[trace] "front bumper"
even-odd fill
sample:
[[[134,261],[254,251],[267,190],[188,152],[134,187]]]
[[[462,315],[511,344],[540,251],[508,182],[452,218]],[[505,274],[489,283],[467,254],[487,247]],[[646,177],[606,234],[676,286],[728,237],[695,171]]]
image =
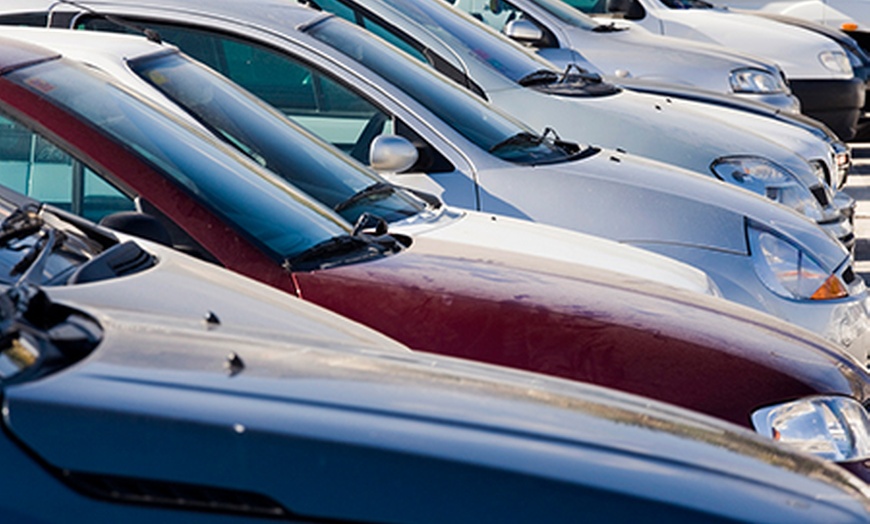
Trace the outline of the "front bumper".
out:
[[[866,85],[863,79],[856,77],[846,80],[829,80],[801,79],[789,81],[792,92],[800,99],[802,113],[823,122],[843,140],[849,140],[857,134],[858,123],[863,114],[866,94]]]
[[[818,222],[818,225],[830,235],[840,241],[846,248],[849,252],[854,254],[856,239],[854,232],[854,226],[847,213],[850,208],[849,203],[841,198],[839,203],[835,199],[835,204],[843,205],[847,209],[840,209],[840,213],[836,219],[824,222]],[[850,207],[853,211],[854,206]]]
[[[868,314],[869,300],[866,287],[847,260],[836,272],[848,287],[850,295],[844,299],[822,301],[796,300],[782,297],[770,291],[759,279],[750,256],[681,245],[637,242],[630,242],[634,246],[650,250],[695,266],[707,273],[719,287],[724,298],[767,313],[808,330],[832,342],[863,365],[867,365],[870,348],[870,318]]]

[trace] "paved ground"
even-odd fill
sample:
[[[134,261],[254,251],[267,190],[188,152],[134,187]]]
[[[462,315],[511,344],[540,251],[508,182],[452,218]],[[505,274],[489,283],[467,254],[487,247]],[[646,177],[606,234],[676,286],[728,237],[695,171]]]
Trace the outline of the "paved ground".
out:
[[[870,143],[852,143],[854,161],[854,166],[847,182],[845,190],[857,200],[856,229],[857,242],[856,247],[856,271],[863,276],[866,282],[870,283]]]

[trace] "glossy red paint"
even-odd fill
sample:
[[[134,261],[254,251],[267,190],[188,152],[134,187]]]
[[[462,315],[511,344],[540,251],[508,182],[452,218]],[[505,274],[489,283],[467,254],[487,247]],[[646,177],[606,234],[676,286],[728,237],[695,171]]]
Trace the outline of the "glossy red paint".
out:
[[[862,379],[856,375],[848,382],[837,368],[841,360],[824,341],[794,337],[783,322],[765,326],[752,319],[754,313],[725,301],[642,282],[626,283],[624,279],[595,270],[587,273],[555,263],[532,271],[510,257],[493,259],[493,252],[446,255],[437,243],[422,238],[405,252],[373,262],[296,274],[304,298],[388,334],[413,348],[520,368],[603,385],[671,402],[750,427],[749,412],[762,405],[822,392],[864,396]]]

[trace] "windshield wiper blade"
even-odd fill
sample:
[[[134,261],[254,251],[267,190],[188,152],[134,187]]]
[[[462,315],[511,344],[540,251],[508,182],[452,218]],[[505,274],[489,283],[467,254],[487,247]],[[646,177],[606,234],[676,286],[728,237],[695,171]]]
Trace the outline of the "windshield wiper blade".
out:
[[[364,251],[363,257],[371,256],[370,250],[377,250],[380,254],[380,250],[375,243],[361,235],[340,235],[319,243],[291,258],[284,259],[283,267],[289,271],[301,270],[322,267],[322,261],[339,257],[343,258],[357,252]],[[360,258],[356,255],[353,259]]]
[[[513,135],[492,146],[489,150],[490,153],[494,153],[500,150],[510,147],[529,145],[536,145],[540,144],[543,138],[537,135],[523,131]]]
[[[4,245],[13,239],[22,238],[29,236],[39,231],[44,226],[44,221],[41,215],[42,207],[34,204],[27,204],[18,207],[0,223],[0,245]]]
[[[559,74],[553,71],[545,69],[541,69],[528,74],[519,79],[518,83],[522,86],[526,87],[539,84],[549,84],[559,80]]]
[[[520,132],[498,143],[490,148],[489,152],[493,153],[501,149],[509,147],[530,145],[535,146],[541,144],[549,137],[556,143],[561,142],[560,138],[554,129],[546,126],[541,135],[536,135],[526,132]]]
[[[607,24],[600,24],[596,26],[592,29],[593,32],[602,33],[618,32],[627,30],[629,28],[625,26],[617,26],[615,22],[611,22]]]
[[[340,212],[350,207],[360,201],[377,196],[388,195],[393,193],[397,190],[392,184],[385,182],[377,182],[359,191],[340,203],[336,204],[333,208],[335,212]]]
[[[28,252],[10,271],[10,276],[15,274],[22,273],[18,280],[16,281],[16,285],[31,281],[33,276],[41,272],[45,265],[57,242],[58,235],[63,233],[59,233],[54,229],[49,229],[46,234],[33,245]]]
[[[576,79],[582,80],[587,83],[602,83],[602,77],[597,73],[588,71],[575,63],[569,63],[563,71],[559,80],[559,83],[564,83],[570,79],[572,82],[578,80]],[[576,73],[571,74],[572,69],[576,70]]]

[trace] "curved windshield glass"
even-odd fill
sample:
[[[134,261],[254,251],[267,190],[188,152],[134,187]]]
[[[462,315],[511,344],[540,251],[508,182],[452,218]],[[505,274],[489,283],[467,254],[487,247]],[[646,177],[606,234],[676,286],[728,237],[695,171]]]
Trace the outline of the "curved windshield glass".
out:
[[[499,112],[493,110],[471,94],[458,89],[447,80],[435,75],[416,61],[373,38],[362,30],[335,17],[328,17],[305,29],[309,34],[361,63],[404,91],[477,146],[511,162],[526,164],[557,162],[567,160],[573,152],[565,149],[548,140],[526,141],[511,149],[495,147],[514,136],[534,134],[529,129]]]
[[[451,8],[446,4],[434,1],[420,2],[409,2],[405,0],[385,0],[386,3],[424,27],[433,34],[445,41],[453,51],[461,50],[485,62],[511,80],[517,81],[539,70],[553,70],[552,64],[540,58],[535,54],[526,51],[495,33],[488,27],[473,22],[467,15]]]
[[[63,107],[133,151],[190,193],[213,212],[279,260],[295,255],[336,236],[348,234],[350,227],[341,218],[312,201],[266,170],[260,169],[233,150],[203,136],[184,124],[84,68],[64,60],[27,67],[6,75],[10,80],[37,93],[52,103]]]
[[[589,16],[566,4],[561,0],[534,0],[535,4],[563,22],[582,29],[593,31],[601,24]]]
[[[176,53],[171,53],[139,60],[130,64],[133,71],[175,102],[211,130],[250,157],[330,208],[338,210],[349,222],[355,222],[365,211],[374,214],[389,222],[401,220],[417,214],[425,209],[425,204],[401,189],[395,189],[363,199],[355,199],[353,207],[340,205],[367,188],[384,181],[381,177],[348,160],[329,145],[293,124],[286,118],[234,84]]]

